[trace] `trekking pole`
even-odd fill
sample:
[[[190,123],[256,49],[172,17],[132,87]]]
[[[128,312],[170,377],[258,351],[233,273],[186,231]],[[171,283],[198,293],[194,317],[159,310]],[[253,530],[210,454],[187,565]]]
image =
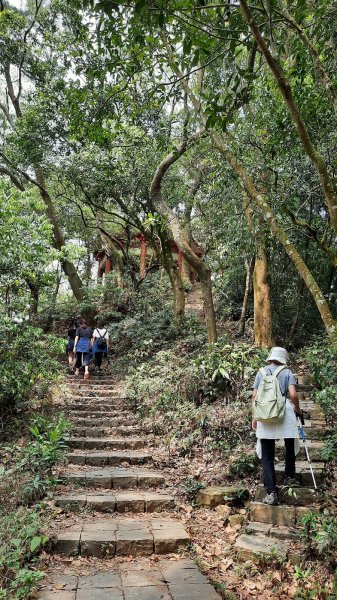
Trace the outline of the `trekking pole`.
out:
[[[312,464],[309,453],[305,437],[304,428],[299,417],[297,417],[297,421],[301,436],[304,448],[305,448],[306,455],[309,466],[311,473],[315,490],[317,491],[317,487],[313,470]]]

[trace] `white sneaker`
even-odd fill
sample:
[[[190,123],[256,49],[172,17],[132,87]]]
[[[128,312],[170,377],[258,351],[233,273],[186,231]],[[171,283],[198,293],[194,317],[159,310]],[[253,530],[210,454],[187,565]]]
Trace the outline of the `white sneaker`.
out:
[[[262,501],[264,504],[269,505],[279,505],[277,493],[275,492],[270,492],[272,493],[268,493]]]

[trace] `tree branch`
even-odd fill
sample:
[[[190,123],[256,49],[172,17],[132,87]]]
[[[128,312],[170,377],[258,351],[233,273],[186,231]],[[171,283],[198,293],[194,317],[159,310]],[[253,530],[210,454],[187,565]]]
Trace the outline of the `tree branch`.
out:
[[[14,185],[21,191],[25,191],[25,189],[22,183],[21,182],[11,170],[4,166],[0,165],[0,173],[9,177]]]
[[[307,232],[309,236],[317,245],[329,258],[331,264],[336,268],[337,266],[337,257],[333,251],[326,243],[325,239],[325,235],[320,239],[318,232],[306,221],[302,219],[299,219],[291,209],[285,206],[286,213],[290,216],[291,220],[294,225],[303,229]]]

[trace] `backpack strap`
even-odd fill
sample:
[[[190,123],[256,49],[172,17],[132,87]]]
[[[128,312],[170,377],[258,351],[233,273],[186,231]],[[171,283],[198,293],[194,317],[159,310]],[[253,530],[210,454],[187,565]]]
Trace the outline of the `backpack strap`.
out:
[[[261,372],[262,377],[266,376],[267,375],[267,371],[266,367],[261,367],[259,370],[260,374]]]
[[[275,377],[278,377],[279,373],[284,369],[288,367],[285,365],[281,365],[281,366],[277,368],[274,372]]]

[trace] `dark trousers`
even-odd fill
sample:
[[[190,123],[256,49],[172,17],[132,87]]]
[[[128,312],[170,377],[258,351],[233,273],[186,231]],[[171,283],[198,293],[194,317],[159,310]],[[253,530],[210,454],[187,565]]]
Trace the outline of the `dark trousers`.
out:
[[[261,439],[262,459],[262,463],[264,478],[264,485],[267,493],[276,492],[275,460],[275,440],[271,439]],[[295,463],[294,438],[289,438],[284,440],[285,444],[285,471],[284,473],[285,477],[295,477]]]
[[[95,366],[100,369],[101,367],[103,356],[106,356],[106,353],[104,352],[95,352],[94,356],[95,362]]]

